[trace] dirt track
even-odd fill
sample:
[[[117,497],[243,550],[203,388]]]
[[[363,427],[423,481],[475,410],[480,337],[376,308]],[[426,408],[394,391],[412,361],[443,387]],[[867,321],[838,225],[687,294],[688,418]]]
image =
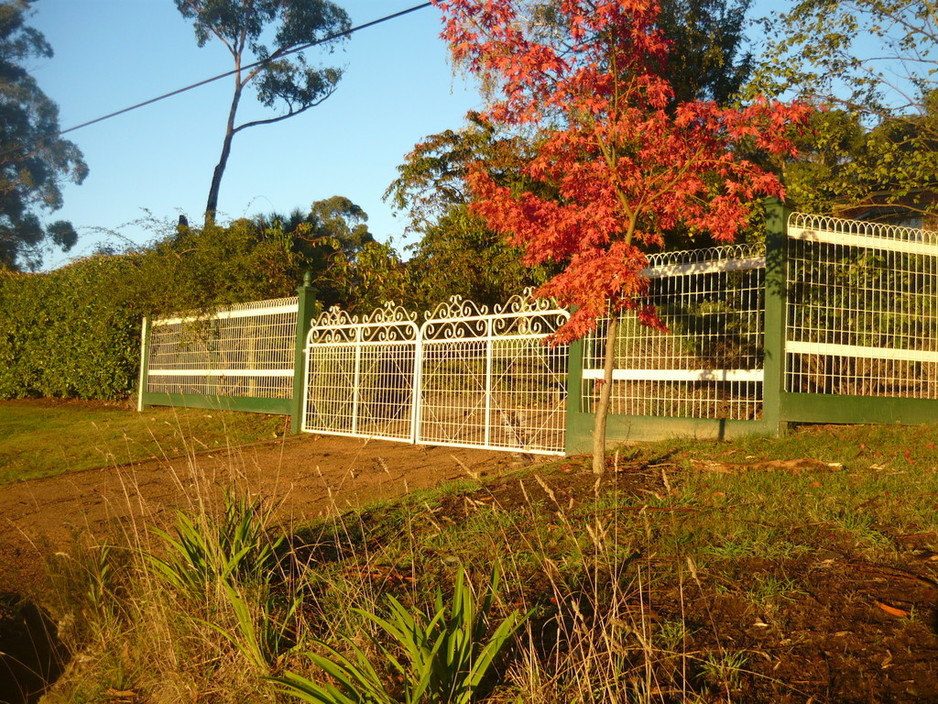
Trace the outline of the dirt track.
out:
[[[299,521],[344,510],[472,474],[488,474],[510,468],[519,458],[507,453],[446,447],[431,447],[339,437],[306,435],[292,437],[236,449],[78,472],[0,487],[0,593],[11,592],[38,598],[44,586],[44,556],[68,548],[77,530],[101,537],[124,525],[138,528],[170,521],[176,509],[194,507],[200,499],[217,497],[222,489],[235,483],[253,493],[280,500],[279,517],[284,521]]]

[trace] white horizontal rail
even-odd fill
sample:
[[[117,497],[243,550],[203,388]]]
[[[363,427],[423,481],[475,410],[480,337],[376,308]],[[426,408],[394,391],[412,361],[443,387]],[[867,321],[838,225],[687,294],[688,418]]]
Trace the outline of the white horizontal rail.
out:
[[[887,251],[934,256],[938,256],[938,245],[919,241],[893,239],[842,232],[789,227],[788,232],[788,238],[805,241]]]
[[[415,339],[403,340],[367,340],[359,341],[353,340],[331,341],[320,341],[308,342],[307,347],[310,349],[315,348],[319,349],[334,348],[376,347],[397,346],[407,346],[414,347],[417,343]]]
[[[255,317],[294,313],[298,313],[298,304],[286,304],[268,308],[247,309],[228,311],[223,311],[202,316],[196,315],[182,317],[159,319],[153,320],[153,326],[170,325],[193,322],[205,322],[216,320],[250,317]]]
[[[766,261],[764,256],[757,257],[693,262],[681,264],[667,264],[649,267],[643,270],[642,274],[649,278],[661,278],[676,277],[695,274],[702,274],[752,270],[765,268]]]
[[[166,376],[189,376],[193,377],[200,376],[225,377],[290,377],[294,376],[294,369],[288,369],[148,369],[148,375],[157,377]]]
[[[613,369],[613,381],[667,381],[690,382],[702,381],[733,382],[762,382],[764,378],[764,369],[739,369],[687,370],[665,369]],[[604,375],[602,369],[583,369],[582,379],[601,380]]]
[[[437,438],[429,438],[423,437],[418,440],[418,444],[437,445],[469,449],[496,450],[502,450],[520,452],[527,454],[555,456],[565,456],[565,451],[533,446],[524,446],[516,444],[505,444],[494,442],[490,444],[453,441]]]
[[[309,427],[305,419],[302,426],[303,431],[318,435],[324,435],[361,438],[366,440],[373,440],[402,441],[411,443],[409,436],[388,434],[368,434],[357,432],[338,430],[330,430],[319,427]]]
[[[838,344],[796,341],[786,341],[785,350],[789,353],[825,356],[850,357],[905,361],[938,363],[938,351],[900,349]]]

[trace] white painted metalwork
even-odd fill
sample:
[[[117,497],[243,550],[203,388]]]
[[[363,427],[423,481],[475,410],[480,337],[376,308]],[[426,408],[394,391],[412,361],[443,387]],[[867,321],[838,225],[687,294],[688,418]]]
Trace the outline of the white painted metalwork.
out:
[[[652,369],[613,369],[613,381],[641,381],[645,380],[660,381],[703,382],[717,381],[722,382],[737,381],[761,383],[764,379],[764,369],[741,370],[714,369],[696,370]],[[603,379],[603,369],[588,369],[583,371],[583,379],[593,381]]]
[[[363,320],[334,308],[313,323],[307,343],[307,385],[303,429],[308,432],[369,437],[460,447],[497,448],[533,453],[560,454],[564,453],[567,347],[548,347],[543,339],[568,319],[568,312],[552,308],[548,302],[515,298],[493,312],[457,297],[435,309],[418,329],[415,316],[389,304]]]
[[[785,347],[786,351],[785,389],[792,392],[934,399],[938,397],[938,232],[857,221],[793,214],[789,222]]]
[[[667,331],[656,330],[641,325],[633,312],[622,312],[615,356],[610,413],[626,415],[749,420],[761,418],[762,408],[765,253],[762,244],[744,244],[651,255],[644,273],[649,279],[649,290],[643,304],[654,306]],[[584,343],[584,410],[594,412],[602,381],[606,322],[602,321]]]
[[[416,412],[414,404],[415,367],[418,332],[414,314],[389,303],[362,320],[335,307],[323,313],[313,324],[307,339],[303,430],[307,432],[413,441]]]
[[[565,445],[566,391],[568,349],[566,345],[548,346],[544,339],[569,320],[569,312],[555,308],[551,302],[516,296],[493,312],[457,297],[439,306],[428,316],[421,329],[420,398],[417,434],[418,442],[465,447],[497,448],[544,454],[563,454]]]
[[[158,392],[262,398],[289,398],[292,394],[298,302],[297,297],[238,304],[211,314],[191,314],[154,320],[150,328],[149,354],[146,367],[146,388],[148,392]]]

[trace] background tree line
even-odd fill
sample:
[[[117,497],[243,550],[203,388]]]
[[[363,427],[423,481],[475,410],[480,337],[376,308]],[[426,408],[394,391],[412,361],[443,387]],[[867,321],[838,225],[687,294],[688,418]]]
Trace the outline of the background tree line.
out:
[[[152,244],[116,252],[101,252],[50,272],[38,273],[0,270],[0,398],[36,396],[121,399],[134,391],[137,382],[141,319],[185,311],[205,312],[233,303],[294,295],[305,271],[311,271],[321,306],[341,305],[354,309],[370,309],[399,272],[400,265],[387,246],[374,241],[365,223],[366,215],[346,198],[338,196],[313,203],[308,212],[298,211],[287,216],[272,214],[238,220],[225,226],[210,222],[201,227],[157,225],[161,233]],[[376,271],[388,272],[376,279]]]
[[[304,271],[312,271],[321,304],[365,313],[389,299],[421,311],[455,293],[490,306],[556,275],[557,264],[526,265],[520,252],[472,210],[474,196],[465,181],[471,164],[482,161],[498,186],[552,196],[522,173],[544,136],[537,129],[507,129],[473,113],[463,124],[426,137],[404,160],[384,197],[407,217],[409,245],[402,253],[372,237],[361,208],[339,196],[313,203],[308,212],[262,215],[226,224],[165,228],[151,245],[95,255],[44,275],[22,273],[39,267],[44,246],[71,247],[77,235],[67,222],[43,224],[39,214],[59,207],[63,182],[81,182],[88,170],[75,146],[58,135],[57,108],[37,87],[25,67],[30,58],[51,56],[51,46],[26,24],[28,6],[20,0],[0,3],[0,251],[0,358],[6,369],[0,395],[119,396],[129,392],[135,380],[139,317],[292,294]],[[869,216],[906,214],[911,220],[934,217],[938,184],[938,89],[935,83],[936,8],[933,0],[914,4],[865,0],[837,3],[803,0],[755,25],[747,24],[750,0],[663,0],[658,25],[672,46],[665,72],[675,94],[666,110],[691,100],[743,106],[756,94],[796,96],[815,106],[810,129],[798,137],[798,157],[751,156],[783,180],[789,201],[797,208],[822,213],[849,212],[851,207],[865,209]],[[328,2],[266,0],[236,5],[176,0],[181,14],[193,23],[200,45],[212,38],[230,43],[236,67],[255,57],[274,59],[265,70],[239,76],[231,114],[249,80],[257,81],[262,102],[286,106],[276,121],[311,107],[334,91],[341,72],[292,64],[281,53],[349,26],[344,12]],[[532,31],[560,36],[556,1],[525,3]],[[666,249],[711,245],[708,235],[676,224],[660,234]],[[870,59],[852,44],[859,34],[878,41],[882,52]],[[75,361],[59,364],[44,351],[65,344],[75,349]],[[264,27],[278,27],[275,47],[259,43]],[[114,384],[103,383],[92,370],[96,364],[113,370]],[[90,334],[92,313],[116,331]],[[109,347],[114,364],[82,344]],[[300,18],[286,12],[288,4],[310,11]],[[294,79],[307,87],[306,93],[287,90]],[[749,37],[765,37],[758,54]],[[746,237],[760,236],[754,221]]]

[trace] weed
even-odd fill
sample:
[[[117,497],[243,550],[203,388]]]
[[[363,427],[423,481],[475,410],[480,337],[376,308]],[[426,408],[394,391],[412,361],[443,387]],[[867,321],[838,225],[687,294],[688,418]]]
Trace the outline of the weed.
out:
[[[232,586],[236,584],[257,585],[269,582],[274,572],[278,549],[285,537],[281,534],[272,539],[267,530],[273,507],[265,507],[263,500],[240,495],[232,489],[225,492],[223,514],[217,521],[204,514],[178,513],[174,537],[165,531],[154,529],[155,533],[163,539],[168,549],[168,557],[162,558],[150,553],[146,555],[161,577],[178,590],[201,594],[207,589]]]
[[[451,605],[444,605],[441,591],[437,591],[434,614],[429,620],[418,610],[409,610],[393,597],[388,597],[389,616],[385,618],[358,609],[358,613],[378,626],[396,647],[388,647],[377,636],[372,639],[382,661],[377,669],[363,648],[350,639],[345,642],[355,656],[354,661],[327,645],[321,644],[327,655],[308,653],[308,657],[334,681],[321,684],[291,672],[275,680],[283,686],[283,691],[311,704],[350,704],[354,702],[372,702],[376,704],[392,704],[400,700],[379,670],[390,667],[394,678],[401,678],[403,700],[409,704],[468,704],[475,700],[480,685],[502,649],[526,618],[516,611],[509,613],[487,638],[488,621],[498,584],[498,572],[494,572],[489,586],[478,604],[461,568],[457,574]]]
[[[699,664],[703,678],[711,685],[727,692],[731,692],[738,689],[741,683],[741,677],[749,661],[748,653],[744,651],[729,650],[725,651],[708,653],[704,655]]]
[[[804,593],[798,586],[796,580],[784,576],[780,577],[773,574],[756,577],[752,586],[745,591],[747,599],[756,606],[763,607],[776,607],[781,600],[793,600],[795,595]]]
[[[660,623],[655,631],[653,638],[654,645],[663,651],[674,653],[680,652],[683,647],[685,639],[690,635],[684,622],[673,620],[666,620]]]

